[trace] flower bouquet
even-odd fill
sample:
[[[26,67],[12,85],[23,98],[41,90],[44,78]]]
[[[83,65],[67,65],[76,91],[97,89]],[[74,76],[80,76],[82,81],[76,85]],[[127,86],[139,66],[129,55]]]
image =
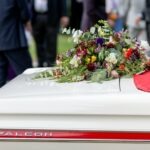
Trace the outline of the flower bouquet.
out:
[[[114,32],[106,21],[100,20],[95,26],[91,27],[89,31],[84,32],[79,30],[75,31],[76,30],[65,29],[63,32],[68,33],[72,32],[72,37],[75,43],[74,48],[70,49],[65,53],[58,56],[56,61],[57,65],[56,67],[40,73],[34,78],[44,78],[55,79],[59,82],[76,82],[85,80],[95,82],[99,82],[112,79],[119,78],[123,76],[131,76],[145,71],[150,69],[150,62],[148,58],[145,53],[146,49],[150,49],[148,44],[146,41],[140,42],[130,37],[128,31]]]

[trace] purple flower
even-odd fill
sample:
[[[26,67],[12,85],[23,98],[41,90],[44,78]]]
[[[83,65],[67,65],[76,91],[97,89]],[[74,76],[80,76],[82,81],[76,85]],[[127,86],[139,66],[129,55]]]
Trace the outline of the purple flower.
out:
[[[136,41],[135,45],[138,49],[140,47],[141,43],[142,42]]]
[[[96,40],[96,44],[101,45],[102,46],[105,41],[103,38],[97,38]]]
[[[69,49],[66,53],[67,58],[68,57],[71,57],[72,53]]]
[[[66,53],[66,57],[71,57],[74,51],[74,49],[69,49]]]

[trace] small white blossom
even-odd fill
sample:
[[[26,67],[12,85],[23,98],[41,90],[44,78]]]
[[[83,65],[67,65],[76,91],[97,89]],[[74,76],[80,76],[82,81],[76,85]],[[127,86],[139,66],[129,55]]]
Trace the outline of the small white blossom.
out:
[[[71,29],[68,29],[66,33],[66,34],[70,35],[68,34],[71,34]]]
[[[117,62],[116,54],[115,53],[111,53],[104,59],[108,62],[114,64],[118,63]]]
[[[98,30],[99,33],[101,31],[101,27],[99,27]]]
[[[150,46],[148,42],[146,41],[141,41],[141,47],[145,49],[146,51],[150,51]]]
[[[81,36],[83,32],[84,31],[78,30],[76,31],[75,31],[72,37],[73,37],[74,44],[75,43],[79,43],[79,39]]]
[[[72,34],[74,34],[75,30],[76,29],[72,29]]]
[[[71,29],[69,28],[70,29],[64,28],[62,32],[62,34],[67,34],[67,35],[71,34]]]
[[[67,28],[64,28],[62,32],[63,34],[67,32]]]
[[[70,63],[73,67],[77,68],[79,66],[80,58],[76,55],[71,59]]]
[[[115,44],[115,42],[112,36],[110,36],[109,39],[109,43],[111,43]]]
[[[96,29],[95,27],[91,27],[90,29],[90,33],[93,34],[95,33]]]

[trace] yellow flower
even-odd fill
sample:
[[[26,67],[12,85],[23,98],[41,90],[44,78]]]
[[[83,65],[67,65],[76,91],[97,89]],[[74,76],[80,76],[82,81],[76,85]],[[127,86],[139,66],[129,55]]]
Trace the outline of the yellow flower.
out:
[[[86,59],[87,64],[89,64],[91,60],[88,56]]]
[[[127,49],[125,48],[123,48],[123,52],[127,51]]]
[[[93,55],[92,57],[91,55],[91,62],[94,63],[97,59],[97,57]]]
[[[105,32],[101,30],[99,30],[99,33],[98,33],[100,37],[104,37],[105,36]]]

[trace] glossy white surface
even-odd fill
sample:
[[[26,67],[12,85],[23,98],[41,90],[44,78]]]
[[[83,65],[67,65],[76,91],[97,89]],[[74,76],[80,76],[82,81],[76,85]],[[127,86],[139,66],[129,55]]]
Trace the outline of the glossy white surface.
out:
[[[96,83],[78,82],[80,83],[56,83],[55,81],[45,80],[32,80],[32,79],[38,71],[41,71],[41,69],[29,69],[12,81],[10,82],[0,90],[0,128],[29,129],[50,129],[81,130],[104,130],[109,131],[113,130],[118,131],[150,131],[150,93],[146,93],[138,90],[135,87],[132,79],[121,79],[121,93],[119,90],[119,83],[118,79],[116,80],[104,82],[102,84]]]

